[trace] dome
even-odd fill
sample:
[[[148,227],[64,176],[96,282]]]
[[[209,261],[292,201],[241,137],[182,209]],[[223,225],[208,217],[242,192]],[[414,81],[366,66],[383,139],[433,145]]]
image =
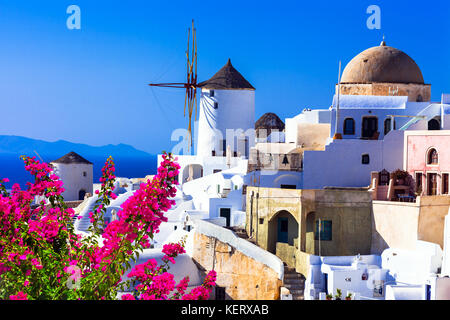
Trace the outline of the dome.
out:
[[[266,113],[258,119],[255,124],[255,129],[276,129],[280,131],[282,131],[285,129],[285,125],[283,121],[274,113]]]
[[[362,52],[352,59],[344,69],[341,79],[341,83],[407,83],[424,84],[424,80],[420,69],[413,59],[403,52],[395,48],[386,45],[384,41],[379,46],[370,48]]]

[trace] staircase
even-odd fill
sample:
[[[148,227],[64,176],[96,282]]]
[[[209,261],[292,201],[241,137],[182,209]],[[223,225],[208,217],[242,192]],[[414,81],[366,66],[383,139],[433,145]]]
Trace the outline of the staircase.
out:
[[[90,221],[89,212],[92,212],[95,206],[97,198],[97,196],[93,196],[95,197],[88,198],[88,199],[85,205],[79,213],[80,216],[81,214],[81,218],[79,221],[76,217],[76,219],[74,223],[75,227],[75,229],[79,231],[88,232],[88,229],[91,223]]]
[[[301,274],[296,272],[295,269],[296,268],[292,268],[288,267],[285,263],[284,272],[283,286],[289,290],[292,295],[293,300],[304,300],[304,295],[305,277]]]
[[[249,238],[247,233],[245,229],[237,227],[225,227],[225,228],[230,230],[234,232],[236,236],[237,236],[250,242],[254,244],[256,244],[255,239],[251,238]]]

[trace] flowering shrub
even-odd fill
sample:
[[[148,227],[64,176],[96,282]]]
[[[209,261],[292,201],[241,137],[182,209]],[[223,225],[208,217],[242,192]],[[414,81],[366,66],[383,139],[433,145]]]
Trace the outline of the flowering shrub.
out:
[[[154,234],[159,232],[160,223],[168,221],[164,214],[175,202],[169,199],[175,195],[179,166],[173,159],[172,154],[164,154],[162,162],[155,177],[142,184],[139,189],[122,204],[121,209],[117,214],[119,219],[111,222],[106,227],[103,218],[111,199],[115,199],[114,189],[115,171],[113,159],[109,156],[102,170],[101,187],[96,193],[98,197],[95,207],[89,215],[91,220],[90,233],[83,237],[74,232],[73,222],[76,217],[73,209],[67,207],[62,196],[64,190],[62,181],[52,172],[52,168],[48,164],[39,162],[35,158],[23,157],[25,167],[35,178],[34,183],[28,183],[27,190],[21,190],[19,184],[14,184],[10,195],[4,185],[7,179],[0,180],[0,299],[117,299],[118,292],[138,282],[133,295],[125,294],[121,299],[207,299],[215,284],[216,274],[212,270],[206,277],[202,285],[186,293],[189,280],[187,276],[176,285],[173,275],[168,272],[170,263],[175,263],[174,258],[185,252],[183,243],[165,245],[163,249],[163,264],[158,266],[155,260],[151,259],[140,265],[136,265],[128,275],[129,280],[123,281],[122,277],[126,271],[131,268],[131,262],[136,263],[140,252],[149,247]],[[48,199],[33,205],[35,197]]]

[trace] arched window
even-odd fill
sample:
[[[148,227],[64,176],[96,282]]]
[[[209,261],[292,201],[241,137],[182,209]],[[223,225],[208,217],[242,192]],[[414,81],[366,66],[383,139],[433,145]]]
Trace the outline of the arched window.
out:
[[[348,118],[344,120],[344,135],[354,135],[355,133],[355,123],[354,119],[350,118]]]
[[[384,135],[385,135],[391,131],[392,120],[391,118],[387,118],[386,120],[385,118],[384,125]],[[394,131],[396,128],[396,122],[394,119]]]
[[[427,164],[433,164],[431,165],[438,164],[438,154],[436,149],[433,148],[429,150],[427,158]]]
[[[380,172],[379,173],[379,185],[388,185],[389,183],[390,177],[390,173],[385,169],[384,169]]]

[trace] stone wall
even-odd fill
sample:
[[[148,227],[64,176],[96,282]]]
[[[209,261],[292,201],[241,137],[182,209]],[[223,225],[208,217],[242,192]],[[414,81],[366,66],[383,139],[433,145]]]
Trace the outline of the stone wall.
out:
[[[302,263],[303,259],[297,258],[299,253],[305,253],[329,256],[369,254],[371,247],[371,226],[372,202],[371,195],[368,191],[357,188],[341,188],[314,190],[297,190],[270,188],[247,187],[247,232],[256,242],[260,247],[275,254],[289,265],[295,265],[297,272],[308,269]],[[319,241],[315,239],[316,224],[319,219],[331,221],[331,240],[323,240]],[[278,218],[290,216],[288,230],[288,241],[285,245],[279,243],[282,238],[278,238]],[[292,241],[289,236],[292,226],[298,229],[298,233],[294,235]],[[295,264],[292,256],[295,247]]]
[[[373,201],[372,229],[372,235],[371,254],[379,254],[388,247],[410,250],[415,250],[417,240],[420,240],[439,244],[443,250],[445,218],[450,206],[450,196],[444,195],[439,196],[426,196],[418,197],[415,203],[407,203],[388,201]]]
[[[420,213],[418,221],[418,240],[421,240],[436,243],[440,245],[441,249],[443,249],[444,238],[445,216],[448,214],[450,205],[450,196],[446,195],[441,195],[439,196],[424,196],[420,197]]]
[[[282,262],[278,258],[245,240],[238,238],[229,230],[215,226],[207,226],[207,228],[216,229],[212,232],[205,231],[205,228],[199,228],[197,224],[212,225],[203,221],[198,221],[194,230],[194,244],[192,257],[198,266],[206,271],[214,269],[217,273],[217,286],[225,288],[225,299],[230,300],[278,300],[280,297],[280,289],[284,275]]]
[[[389,96],[393,95],[398,96],[408,96],[408,101],[415,102],[419,100],[426,101],[430,101],[431,97],[431,85],[425,84],[413,84],[391,83],[374,83],[364,84],[350,83],[348,84],[341,84],[340,93],[344,95],[364,95],[385,96]],[[337,93],[337,84],[336,86],[336,95]]]
[[[286,243],[282,243],[278,242],[276,244],[276,255],[290,267],[293,268],[297,267],[296,266],[296,254],[297,248]]]
[[[409,250],[415,250],[417,239],[417,231],[420,209],[419,205],[415,203],[406,203],[390,201],[373,201],[372,228],[372,233],[371,254],[381,254],[382,251],[390,247]]]

